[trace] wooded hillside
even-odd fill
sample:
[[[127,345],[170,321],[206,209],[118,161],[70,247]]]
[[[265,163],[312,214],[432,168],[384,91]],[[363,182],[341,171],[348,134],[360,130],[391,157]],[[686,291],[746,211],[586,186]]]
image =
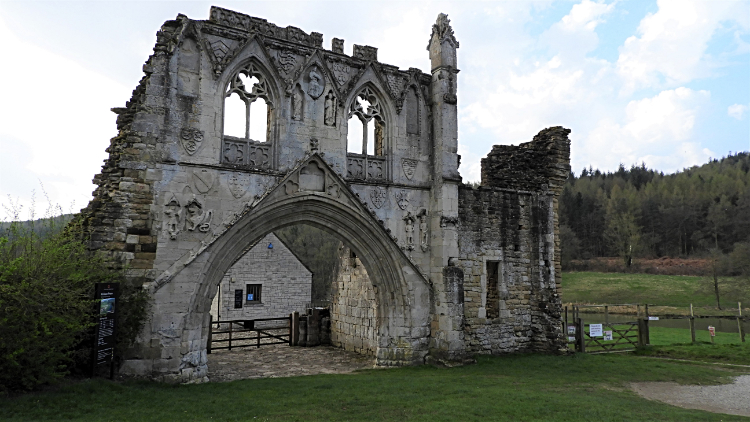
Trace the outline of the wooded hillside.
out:
[[[560,202],[560,217],[563,260],[607,256],[622,256],[626,261],[635,256],[657,257],[666,256],[678,257],[705,256],[711,253],[732,253],[741,242],[750,242],[750,153],[743,152],[668,175],[648,168],[643,164],[626,169],[623,165],[614,173],[604,173],[593,168],[584,169],[578,177],[572,172],[563,190]]]

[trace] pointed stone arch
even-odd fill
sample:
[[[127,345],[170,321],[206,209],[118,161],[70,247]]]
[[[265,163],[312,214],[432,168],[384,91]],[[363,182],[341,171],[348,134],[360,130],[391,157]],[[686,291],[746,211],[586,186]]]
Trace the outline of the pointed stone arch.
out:
[[[158,316],[152,331],[160,334],[159,341],[179,343],[181,360],[163,363],[172,366],[178,365],[182,379],[200,377],[205,373],[207,362],[205,354],[211,303],[223,276],[230,267],[246,250],[247,246],[256,242],[271,232],[295,224],[307,224],[335,235],[356,253],[366,267],[376,293],[378,335],[376,357],[379,365],[401,365],[421,363],[427,354],[431,294],[429,284],[418,268],[409,258],[368,208],[317,153],[301,162],[261,199],[243,212],[223,232],[216,235],[211,242],[194,251],[187,253],[189,260],[167,272],[173,273],[164,281],[153,286],[154,300],[160,303],[169,303],[174,295],[189,296],[189,300],[176,301],[170,306],[161,306],[166,312]]]

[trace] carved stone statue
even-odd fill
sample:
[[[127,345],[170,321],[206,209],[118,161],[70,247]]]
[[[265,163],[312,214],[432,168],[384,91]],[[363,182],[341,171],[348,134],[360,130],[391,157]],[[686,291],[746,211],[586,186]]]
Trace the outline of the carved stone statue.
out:
[[[414,229],[415,217],[409,212],[407,212],[407,216],[404,219],[405,223],[406,239],[405,238],[406,249],[410,250],[414,250]]]
[[[428,229],[427,216],[424,210],[420,213],[419,217],[420,225],[419,223],[420,231],[420,245],[423,252],[427,251],[429,247],[429,240]]]
[[[325,125],[330,126],[335,126],[336,114],[336,99],[334,96],[332,91],[329,91],[328,95],[325,98],[325,102],[324,121]]]
[[[325,85],[322,76],[318,71],[317,68],[313,67],[309,74],[309,83],[307,92],[313,99],[317,99],[322,93],[324,89]]]
[[[292,120],[301,120],[302,114],[302,104],[303,98],[299,88],[293,89],[292,100]]]
[[[164,210],[164,214],[166,218],[166,230],[169,235],[170,239],[175,240],[180,230],[181,206],[176,198],[172,197],[170,201],[166,205]]]
[[[186,225],[188,230],[193,231],[199,226],[203,219],[203,206],[197,198],[193,195],[192,199],[187,203],[186,207]]]

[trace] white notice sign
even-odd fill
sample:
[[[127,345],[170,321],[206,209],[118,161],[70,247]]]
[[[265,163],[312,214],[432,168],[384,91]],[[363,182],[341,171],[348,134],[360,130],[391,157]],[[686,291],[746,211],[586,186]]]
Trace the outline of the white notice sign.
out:
[[[613,340],[613,331],[604,331],[604,339],[605,341],[609,341]]]
[[[603,324],[590,324],[589,329],[590,327],[590,331],[589,333],[590,337],[602,337],[603,335]]]
[[[649,316],[649,318],[647,319],[657,321],[659,320],[659,317],[657,316]]]

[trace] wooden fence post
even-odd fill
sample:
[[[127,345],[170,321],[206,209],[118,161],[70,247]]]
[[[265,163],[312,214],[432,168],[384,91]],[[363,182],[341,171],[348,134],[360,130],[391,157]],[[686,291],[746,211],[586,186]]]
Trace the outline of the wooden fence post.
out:
[[[644,347],[648,342],[647,337],[648,335],[647,330],[647,325],[646,320],[642,318],[637,318],[638,326],[638,337],[637,335],[638,343],[638,347]]]
[[[738,327],[738,331],[740,336],[741,342],[745,342],[745,334],[743,330],[742,323],[742,313],[741,302],[738,302],[738,315],[737,319]]]
[[[233,322],[230,321],[229,324],[229,337],[228,346],[228,350],[231,350],[232,346],[232,336],[233,326]]]
[[[605,324],[609,324],[609,318],[608,307],[609,306],[605,305]]]
[[[689,319],[691,335],[691,340],[694,345],[696,342],[695,322],[692,302],[690,305],[690,319]]]
[[[578,347],[578,351],[585,354],[585,344],[586,340],[585,337],[584,324],[582,319],[578,318],[576,321],[577,325],[576,332],[577,330]]]

